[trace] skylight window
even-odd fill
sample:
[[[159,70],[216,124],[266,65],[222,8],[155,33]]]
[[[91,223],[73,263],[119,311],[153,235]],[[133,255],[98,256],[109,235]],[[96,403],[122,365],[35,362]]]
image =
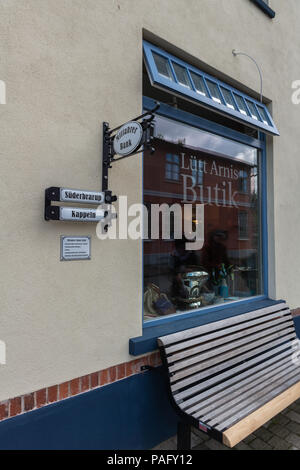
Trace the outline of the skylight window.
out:
[[[243,98],[240,96],[236,94],[234,94],[234,96],[238,105],[239,110],[241,113],[242,114],[246,116],[248,115],[247,111],[247,107],[245,102]]]
[[[172,63],[177,79],[180,84],[189,88],[191,88],[187,72],[187,70],[183,67],[175,63]]]
[[[278,131],[266,106],[262,103],[210,75],[151,44],[145,41],[143,42],[145,62],[150,80],[153,86],[166,89],[183,98],[197,102],[200,105],[213,110],[269,134],[275,135],[279,135]]]
[[[234,100],[232,95],[230,91],[227,89],[223,87],[220,87],[227,107],[234,110],[235,109]]]
[[[261,119],[258,111],[254,103],[249,101],[250,100],[246,100],[247,105],[250,111],[252,118],[256,120],[260,120]]]
[[[202,77],[199,75],[193,72],[190,72],[191,78],[192,76],[193,83],[197,93],[201,94],[203,96],[208,96],[208,94]]]
[[[216,83],[213,82],[209,80],[206,80],[207,85],[209,89],[212,99],[216,102],[220,104],[222,103],[221,96],[219,89]]]
[[[168,59],[158,54],[154,53],[153,52],[153,56],[158,73],[163,76],[171,80],[173,80],[172,72],[170,67]]]
[[[271,122],[271,118],[270,120],[266,111],[263,107],[258,105],[257,107],[261,116],[263,120],[264,124],[268,125],[272,125]]]

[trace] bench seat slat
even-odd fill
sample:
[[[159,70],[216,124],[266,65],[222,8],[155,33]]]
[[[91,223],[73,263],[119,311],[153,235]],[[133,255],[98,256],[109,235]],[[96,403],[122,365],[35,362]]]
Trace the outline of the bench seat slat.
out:
[[[201,352],[202,351],[206,351],[212,348],[216,348],[217,346],[226,344],[227,343],[231,343],[226,347],[231,349],[233,348],[229,346],[235,345],[235,340],[242,338],[240,344],[243,344],[247,342],[251,342],[252,337],[257,337],[266,336],[270,333],[276,330],[281,330],[284,328],[293,326],[292,319],[284,317],[275,319],[270,323],[265,324],[251,327],[225,336],[224,335],[218,339],[209,341],[206,336],[201,338],[198,342],[199,346],[192,347],[178,353],[170,355],[167,359],[169,363],[172,363],[193,355]],[[276,329],[274,327],[279,325]],[[253,334],[257,332],[254,336]]]
[[[254,393],[256,396],[258,392],[262,391],[262,395],[269,386],[273,387],[275,382],[276,382],[283,377],[293,373],[295,374],[299,373],[294,364],[292,364],[290,360],[289,363],[284,363],[264,375],[259,373],[256,380],[236,388],[229,389],[226,400],[216,400],[215,407],[205,407],[196,412],[192,413],[194,417],[203,419],[206,422],[214,418],[220,417],[221,414],[229,409],[232,412],[233,407],[243,401],[242,406],[244,406],[248,399],[250,400]]]
[[[175,333],[165,336],[158,338],[158,344],[165,347],[169,344],[175,343],[184,339],[190,338],[196,336],[219,329],[227,328],[225,326],[231,326],[240,322],[244,321],[271,313],[275,311],[279,311],[286,308],[286,303],[285,302],[268,307],[254,311],[249,312],[244,314],[231,317],[194,328]]]
[[[206,380],[207,381],[200,383],[203,384],[203,388],[212,385],[223,378],[227,378],[254,365],[258,364],[261,361],[281,352],[281,351],[285,350],[284,355],[290,354],[291,347],[291,343],[289,344],[283,344],[270,350],[265,353],[255,357],[252,359],[248,359],[243,363],[228,370],[220,374],[218,374],[220,371],[220,366],[214,367],[209,369],[204,372],[197,373],[186,378],[178,381],[171,385],[171,389],[177,399],[178,395],[178,391],[188,386],[190,386],[194,383],[209,376],[216,374],[218,375]],[[183,398],[186,396],[184,391],[182,396],[178,398]],[[223,366],[221,369],[222,371],[224,367]],[[190,387],[191,390],[194,387]],[[229,364],[234,365],[235,363]],[[202,389],[201,387],[199,391]]]
[[[218,380],[218,376],[214,378],[218,383],[218,385],[206,389],[205,392],[199,393],[199,390],[194,387],[185,391],[177,397],[177,393],[175,396],[176,401],[181,400],[193,394],[193,398],[185,400],[179,404],[180,408],[181,408],[188,413],[191,413],[203,408],[211,403],[214,407],[219,403],[219,399],[224,396],[236,389],[240,389],[243,384],[249,384],[253,379],[265,374],[266,372],[272,370],[283,363],[286,364],[291,359],[291,351],[286,351],[280,355],[273,357],[269,361],[261,363],[257,366],[250,369],[242,373],[223,381]]]
[[[243,380],[239,381],[239,376],[235,378],[235,382],[229,385],[225,383],[222,383],[212,389],[210,389],[205,393],[209,394],[208,398],[198,401],[195,405],[186,407],[186,402],[181,403],[179,406],[186,412],[196,417],[198,417],[204,414],[228,401],[228,396],[232,398],[242,393],[246,385],[247,390],[260,383],[264,380],[266,376],[270,377],[276,373],[275,369],[278,371],[285,367],[287,363],[287,359],[285,358],[278,363],[278,368],[276,363],[271,366],[268,370],[268,374],[266,374],[263,367],[253,375],[247,377]]]
[[[211,361],[212,354],[216,356],[226,353],[224,356],[233,357],[239,354],[245,350],[245,344],[246,346],[246,350],[254,348],[255,346],[272,340],[273,339],[286,336],[294,330],[292,325],[288,327],[280,325],[268,330],[271,334],[265,334],[264,331],[251,336],[234,341],[230,344],[216,348],[212,351],[208,351],[204,353],[197,355],[191,357],[187,359],[179,361],[174,364],[169,366],[170,372],[175,372],[190,366],[196,363],[202,362],[207,363]]]
[[[270,393],[279,387],[281,392],[288,388],[287,383],[291,380],[296,381],[300,379],[300,372],[294,368],[289,368],[288,370],[280,373],[276,377],[263,387],[258,387],[254,394],[252,390],[244,396],[244,402],[228,402],[228,405],[222,408],[215,413],[211,413],[203,416],[203,420],[209,423],[209,425],[217,427],[221,425],[224,427],[228,427],[235,420],[245,416],[246,411],[248,408],[252,411],[261,406],[263,399]]]
[[[212,333],[208,333],[204,336],[200,337],[198,336],[190,340],[183,341],[179,342],[174,345],[165,348],[166,354],[168,355],[190,347],[199,344],[204,341],[208,341],[211,339],[215,339],[219,337],[223,337],[230,334],[243,329],[249,328],[258,324],[266,324],[279,317],[290,314],[289,308],[276,313],[271,314],[266,317],[261,317],[242,323],[240,323],[232,327],[229,327],[224,330],[220,330]],[[291,319],[291,315],[289,315],[289,319]],[[262,326],[265,327],[265,325]]]
[[[217,372],[240,362],[248,358],[267,350],[268,348],[272,348],[283,343],[285,341],[292,340],[296,338],[296,334],[297,333],[293,332],[285,336],[278,338],[277,334],[266,346],[264,339],[257,341],[251,350],[247,345],[239,349],[238,353],[239,354],[232,358],[232,351],[226,354],[222,355],[217,358],[213,358],[210,360],[208,360],[204,363],[202,362],[191,367],[176,372],[176,374],[170,378],[171,382],[191,375],[202,370],[218,364],[217,366],[212,368]]]
[[[250,434],[251,434],[261,426],[267,422],[276,415],[292,404],[292,403],[300,398],[300,381],[298,383],[290,387],[250,414],[224,431],[222,438],[223,443],[227,446],[231,448],[233,447]]]
[[[300,381],[300,374],[298,373],[284,382],[284,384],[281,383],[280,385],[270,391],[266,394],[258,401],[257,400],[245,408],[242,408],[237,415],[231,417],[221,423],[216,425],[216,430],[222,430],[222,432],[229,427],[233,426],[234,424],[242,419],[257,409],[265,404],[276,396],[280,394],[293,385],[294,385]]]

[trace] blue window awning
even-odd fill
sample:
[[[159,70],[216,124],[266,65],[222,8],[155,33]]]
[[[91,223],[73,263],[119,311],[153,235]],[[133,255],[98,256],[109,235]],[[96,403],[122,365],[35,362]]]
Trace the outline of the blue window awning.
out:
[[[169,90],[180,96],[199,103],[201,105],[214,110],[231,118],[237,120],[268,134],[275,135],[280,135],[267,108],[264,104],[258,101],[214,77],[209,75],[155,46],[145,41],[143,43],[145,60],[146,66],[150,80],[153,86]]]

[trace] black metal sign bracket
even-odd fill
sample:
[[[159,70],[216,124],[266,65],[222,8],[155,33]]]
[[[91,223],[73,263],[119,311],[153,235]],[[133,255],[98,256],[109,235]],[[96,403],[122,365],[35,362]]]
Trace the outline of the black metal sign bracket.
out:
[[[44,218],[46,221],[53,220],[59,220],[59,214],[60,206],[52,205],[52,202],[60,202],[61,200],[60,192],[61,188],[59,187],[50,187],[45,189],[45,193],[44,214]],[[103,200],[102,204],[110,204],[117,200],[117,196],[112,195],[112,191],[107,190],[103,192]],[[85,201],[80,201],[79,205],[84,202]],[[99,204],[98,202],[95,202],[95,206]],[[78,201],[77,204],[78,206]]]
[[[112,164],[118,161],[136,154],[141,153],[147,148],[153,154],[155,150],[152,145],[152,142],[154,138],[154,123],[155,113],[161,104],[157,103],[153,109],[148,111],[133,119],[132,121],[141,121],[140,124],[142,128],[143,132],[142,138],[139,147],[134,152],[127,155],[116,158],[113,146],[113,141],[117,131],[122,127],[122,125],[110,130],[108,122],[103,122],[103,151],[102,174],[102,191],[108,191],[108,170],[112,168]]]
[[[108,188],[108,171],[112,166],[112,164],[120,160],[142,152],[147,148],[152,154],[155,150],[152,146],[152,142],[154,138],[154,124],[155,112],[161,104],[157,103],[155,107],[132,120],[132,127],[134,127],[133,122],[136,122],[135,127],[140,128],[140,134],[135,145],[133,144],[131,153],[125,154],[117,146],[117,151],[120,151],[121,156],[115,157],[117,154],[114,149],[114,137],[119,138],[117,131],[128,124],[128,122],[111,130],[108,123],[103,122],[103,152],[102,175],[102,190],[99,194],[98,192],[77,190],[62,188],[54,186],[50,187],[45,190],[44,218],[46,221],[53,220],[78,220],[78,215],[74,214],[74,219],[70,218],[60,218],[62,210],[67,211],[59,205],[53,205],[52,202],[75,202],[78,204],[84,204],[89,197],[89,203],[96,205],[103,204],[105,210],[105,204],[109,205],[117,200],[117,196],[111,194],[113,193]],[[85,208],[84,218],[90,215],[89,208]],[[104,213],[104,218],[109,214],[109,208]],[[66,196],[66,192],[75,194]],[[78,195],[75,193],[84,193]],[[79,208],[77,212],[82,211]],[[119,132],[122,134],[123,130]]]

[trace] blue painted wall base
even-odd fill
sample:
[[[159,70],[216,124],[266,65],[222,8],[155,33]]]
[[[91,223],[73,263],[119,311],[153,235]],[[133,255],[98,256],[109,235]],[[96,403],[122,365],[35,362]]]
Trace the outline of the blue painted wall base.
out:
[[[45,407],[8,420],[0,423],[0,449],[72,449],[132,450],[137,449],[149,449],[176,433],[177,418],[169,402],[166,385],[162,373],[162,366],[154,370],[148,371],[66,400]]]

